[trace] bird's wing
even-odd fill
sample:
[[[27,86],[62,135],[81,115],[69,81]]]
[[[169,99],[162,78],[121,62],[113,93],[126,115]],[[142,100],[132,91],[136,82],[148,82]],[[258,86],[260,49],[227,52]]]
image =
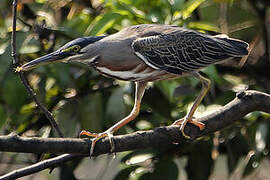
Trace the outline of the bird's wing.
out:
[[[164,70],[170,73],[177,74],[181,74],[184,72],[191,72],[195,71],[199,69],[226,59],[232,57],[237,56],[237,53],[240,54],[231,43],[221,39],[229,39],[225,37],[218,37],[205,35],[194,31],[182,29],[177,31],[164,34],[157,35],[139,38],[133,41],[132,47],[136,55],[152,68]],[[244,41],[238,41],[242,43]]]

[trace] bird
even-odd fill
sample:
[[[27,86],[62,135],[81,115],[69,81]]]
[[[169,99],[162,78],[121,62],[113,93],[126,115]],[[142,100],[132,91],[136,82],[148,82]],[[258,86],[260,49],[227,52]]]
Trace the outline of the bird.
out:
[[[55,51],[17,67],[15,71],[27,71],[41,65],[57,62],[79,62],[94,68],[104,76],[120,80],[130,81],[135,83],[135,99],[133,108],[127,116],[112,126],[102,133],[93,133],[83,130],[79,136],[85,135],[93,138],[90,151],[90,156],[93,155],[96,142],[105,137],[109,138],[112,153],[115,147],[113,140],[113,133],[137,117],[139,113],[143,95],[149,82],[174,78],[178,78],[189,75],[198,78],[202,84],[202,90],[195,100],[191,108],[187,113],[185,117],[175,121],[172,125],[178,125],[182,136],[188,139],[191,137],[184,131],[187,123],[193,124],[201,130],[205,129],[205,124],[194,119],[193,116],[197,108],[209,90],[211,84],[210,80],[202,75],[200,71],[203,68],[213,64],[221,63],[227,60],[237,57],[242,57],[248,55],[248,50],[249,44],[242,40],[231,38],[224,34],[210,35],[175,25],[151,24],[141,24],[127,27],[111,35],[82,37],[76,39],[69,42]]]

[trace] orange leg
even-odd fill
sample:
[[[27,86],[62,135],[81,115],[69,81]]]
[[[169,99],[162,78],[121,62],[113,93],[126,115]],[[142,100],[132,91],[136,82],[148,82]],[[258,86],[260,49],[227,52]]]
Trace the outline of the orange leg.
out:
[[[205,126],[205,124],[201,122],[191,119],[192,120],[187,121],[192,124],[193,124],[198,127],[201,129],[199,130],[203,130]],[[184,120],[186,119],[184,118],[177,120],[171,125],[182,125]]]
[[[194,125],[199,127],[201,131],[203,128],[204,130],[205,125],[199,121],[193,120],[193,116],[197,108],[209,90],[211,83],[212,82],[208,79],[204,77],[198,73],[194,73],[194,76],[198,78],[199,78],[202,83],[202,88],[203,88],[200,94],[199,95],[195,100],[191,108],[187,114],[183,119],[178,120],[173,123],[173,125],[181,125],[180,128],[182,135],[189,140],[190,136],[186,135],[184,131],[184,129],[186,125],[188,122],[194,124]]]
[[[87,131],[82,131],[80,134],[80,136],[85,135],[90,137],[94,137],[94,139],[92,141],[90,153],[90,157],[93,155],[94,149],[96,142],[103,138],[104,137],[108,137],[110,142],[111,148],[111,152],[113,152],[115,147],[114,143],[113,142],[113,133],[125,125],[129,122],[135,119],[137,116],[139,114],[141,101],[147,85],[147,82],[136,82],[135,99],[135,103],[133,108],[129,115],[108,129],[104,132],[98,134],[89,132]]]

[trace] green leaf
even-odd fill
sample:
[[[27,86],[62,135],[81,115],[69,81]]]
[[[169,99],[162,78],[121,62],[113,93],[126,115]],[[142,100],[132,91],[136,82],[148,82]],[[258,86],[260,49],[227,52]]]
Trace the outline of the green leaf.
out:
[[[186,2],[183,9],[182,10],[182,15],[183,19],[187,19],[198,6],[206,0],[190,0]]]
[[[112,179],[116,180],[126,180],[130,179],[130,174],[140,166],[130,166],[126,168],[119,171],[117,175]]]
[[[233,0],[213,0],[214,2],[219,3],[226,3],[231,4],[235,1]]]
[[[149,159],[153,158],[154,155],[151,153],[142,153],[144,154],[139,154],[131,157],[131,158],[126,161],[126,164],[131,165],[138,165],[142,164]]]
[[[33,35],[27,35],[29,36],[25,38],[27,39],[24,39],[21,47],[19,53],[22,54],[37,53],[39,50],[40,52],[40,45],[41,47],[40,41],[39,41],[32,36]]]
[[[101,35],[109,29],[112,28],[112,27],[116,20],[117,20],[122,17],[120,14],[116,13],[105,13],[107,14],[97,16],[92,23],[87,29],[84,34],[87,35]]]
[[[188,22],[188,27],[192,29],[196,29],[209,31],[216,32],[220,32],[220,28],[217,26],[208,22],[190,22],[189,24]]]
[[[172,0],[174,1],[168,0],[171,5],[171,6],[173,10],[174,11],[178,11],[179,9],[179,8],[183,7],[183,6],[185,2],[185,0]]]
[[[132,163],[134,159],[134,156],[136,160],[136,157],[147,157],[145,156],[149,157],[148,159],[153,157],[157,154],[156,150],[152,149],[142,149],[144,150],[140,150],[134,151],[126,152],[121,159],[121,162],[126,164],[128,165],[133,164],[135,163]]]
[[[29,114],[33,112],[33,111],[36,107],[36,103],[35,102],[31,102],[31,103],[25,105],[24,104],[20,110],[20,113],[23,114]]]
[[[210,78],[211,79],[212,79],[216,82],[214,83],[219,83],[217,84],[222,85],[224,81],[219,75],[217,70],[215,66],[216,65],[212,65],[202,70],[202,72],[206,73]]]
[[[113,8],[114,12],[117,13],[121,14],[122,16],[124,15],[128,15],[130,19],[131,18],[135,17],[145,19],[145,15],[146,16],[144,12],[142,11],[141,11],[134,6],[131,5],[120,1],[118,1],[116,6],[114,7]]]
[[[27,46],[23,46],[20,50],[21,55],[22,54],[35,53],[39,51],[40,49],[38,46],[34,45],[25,45]]]

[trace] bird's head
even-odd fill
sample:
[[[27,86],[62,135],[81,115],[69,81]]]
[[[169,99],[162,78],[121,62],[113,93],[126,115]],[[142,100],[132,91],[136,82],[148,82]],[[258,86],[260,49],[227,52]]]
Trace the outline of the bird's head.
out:
[[[89,49],[92,44],[96,42],[105,37],[106,36],[98,36],[94,37],[88,37],[78,38],[74,40],[69,42],[62,47],[57,50],[53,52],[33,60],[21,66],[16,68],[16,72],[22,71],[26,71],[34,68],[41,65],[48,64],[56,62],[68,62],[73,60],[76,61],[91,58],[92,53],[90,52],[89,54]]]

